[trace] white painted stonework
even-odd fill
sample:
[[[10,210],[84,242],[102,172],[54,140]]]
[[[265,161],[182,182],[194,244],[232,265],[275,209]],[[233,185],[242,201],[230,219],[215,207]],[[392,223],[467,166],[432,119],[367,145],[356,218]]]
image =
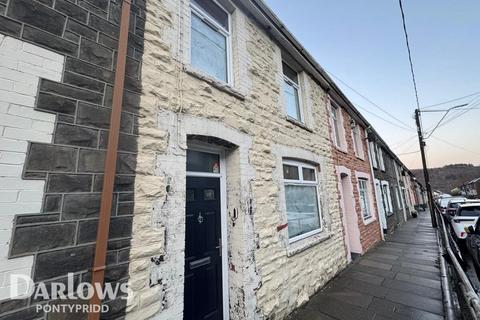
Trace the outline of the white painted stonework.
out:
[[[30,275],[33,261],[33,256],[8,259],[8,250],[13,224],[14,216],[18,214],[39,213],[41,209],[44,189],[44,181],[22,180],[22,173],[25,161],[28,143],[30,141],[50,143],[54,129],[55,115],[34,110],[35,100],[40,77],[54,81],[60,81],[63,69],[64,61],[63,56],[42,48],[4,35],[0,35],[0,300],[7,298],[10,290],[9,275],[13,273]]]

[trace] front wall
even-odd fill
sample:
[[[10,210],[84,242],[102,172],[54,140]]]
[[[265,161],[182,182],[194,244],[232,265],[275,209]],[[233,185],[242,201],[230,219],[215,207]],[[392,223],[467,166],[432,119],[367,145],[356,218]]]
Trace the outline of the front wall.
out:
[[[332,145],[333,154],[334,160],[336,165],[346,167],[353,172],[360,172],[367,175],[370,185],[369,191],[370,191],[371,207],[374,220],[365,224],[362,216],[359,198],[358,185],[358,174],[352,174],[351,178],[353,187],[353,193],[355,201],[355,207],[357,215],[357,219],[360,231],[360,239],[364,253],[382,239],[377,209],[376,200],[374,193],[375,187],[368,155],[369,152],[364,129],[360,130],[361,139],[363,142],[363,147],[364,159],[360,159],[354,154],[353,143],[352,130],[350,126],[350,115],[346,112],[344,108],[340,108],[343,119],[343,128],[345,147],[343,150],[339,150],[336,146]]]
[[[151,316],[160,319],[178,319],[182,318],[183,302],[184,213],[185,154],[187,134],[214,135],[238,146],[227,165],[229,243],[230,314],[232,319],[282,318],[306,300],[346,265],[346,258],[337,199],[337,187],[329,140],[325,92],[308,76],[302,77],[306,88],[310,88],[304,96],[304,104],[313,110],[309,120],[312,132],[286,121],[282,107],[281,86],[281,56],[279,48],[260,28],[237,9],[232,16],[232,26],[234,88],[217,89],[209,80],[191,70],[184,62],[188,61],[189,1],[151,1],[147,2],[145,49],[142,73],[143,93],[141,100],[138,172],[135,190],[135,212],[129,276],[136,293],[129,302],[129,319],[139,319]],[[282,182],[278,175],[283,150],[288,153],[289,148],[302,150],[305,155],[314,154],[321,169],[321,188],[326,225],[323,235],[329,235],[313,246],[297,253],[292,252],[286,245],[286,228],[278,232],[276,227],[286,223],[279,194]]]

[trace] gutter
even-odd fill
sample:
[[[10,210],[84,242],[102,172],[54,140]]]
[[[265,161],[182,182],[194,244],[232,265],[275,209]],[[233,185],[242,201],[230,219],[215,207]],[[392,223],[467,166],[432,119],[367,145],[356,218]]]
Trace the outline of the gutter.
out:
[[[92,272],[92,284],[94,288],[97,283],[102,287],[104,282],[105,274],[107,247],[108,243],[111,212],[116,166],[122,106],[126,63],[129,25],[131,6],[130,0],[123,0],[120,24],[120,31],[118,43],[117,62],[116,64],[111,113],[108,140],[104,170],[104,176],[99,218],[96,241],[94,261]],[[102,302],[96,288],[93,297],[89,300],[90,305],[101,305]],[[101,313],[93,311],[96,308],[91,308],[87,318],[90,320],[98,320]]]
[[[256,0],[242,1],[236,0],[236,4],[252,14],[255,19],[269,32],[272,37],[278,41],[285,50],[297,59],[300,58],[297,62],[301,64],[320,85],[328,94],[333,94],[338,104],[338,99],[342,99],[344,103],[342,106],[348,110],[350,114],[354,114],[364,127],[372,131],[374,135],[378,137],[389,153],[402,167],[406,167],[398,157],[388,146],[385,142],[358,110],[350,101],[327,73],[315,60],[300,43],[290,32],[270,8],[265,4],[263,0]]]

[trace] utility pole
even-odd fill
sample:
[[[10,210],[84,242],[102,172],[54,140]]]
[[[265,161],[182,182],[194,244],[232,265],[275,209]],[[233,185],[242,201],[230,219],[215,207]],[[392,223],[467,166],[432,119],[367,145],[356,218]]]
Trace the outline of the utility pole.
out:
[[[437,223],[434,208],[433,196],[432,193],[427,166],[425,154],[425,143],[421,126],[420,115],[420,110],[416,108],[415,113],[415,117],[419,142],[423,168],[425,182],[426,186],[430,212],[431,215],[432,227],[437,228]]]

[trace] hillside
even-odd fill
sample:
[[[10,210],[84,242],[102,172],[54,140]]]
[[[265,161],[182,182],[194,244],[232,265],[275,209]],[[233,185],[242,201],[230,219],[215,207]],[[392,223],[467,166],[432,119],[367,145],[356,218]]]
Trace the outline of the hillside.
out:
[[[449,165],[439,168],[432,168],[429,170],[431,183],[433,190],[440,190],[444,192],[448,192],[454,188],[457,187],[467,181],[469,181],[475,178],[480,177],[480,166],[474,166],[471,164],[452,164],[454,165]],[[424,185],[424,181],[423,170],[419,169],[411,170],[416,176],[419,181]]]

